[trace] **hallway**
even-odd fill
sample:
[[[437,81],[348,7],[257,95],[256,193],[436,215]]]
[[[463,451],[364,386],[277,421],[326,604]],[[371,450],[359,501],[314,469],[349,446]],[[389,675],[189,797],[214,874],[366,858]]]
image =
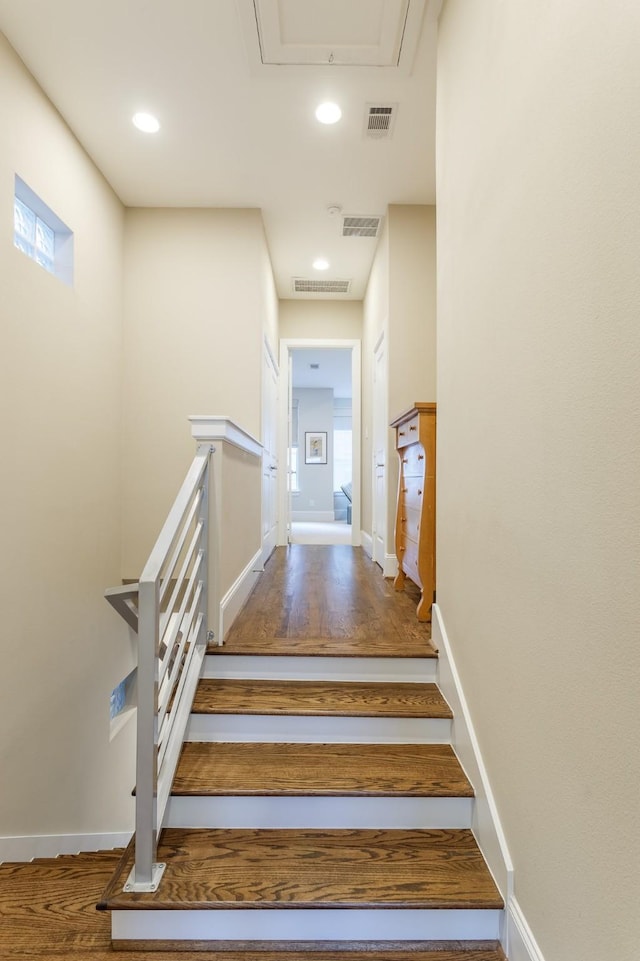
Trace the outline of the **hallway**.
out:
[[[276,548],[246,605],[231,628],[223,648],[211,648],[213,654],[328,655],[347,657],[361,656],[398,657],[429,657],[435,654],[430,638],[430,624],[416,620],[415,611],[420,592],[409,580],[404,592],[395,591],[391,581],[383,578],[380,569],[362,549],[344,545],[294,545]]]

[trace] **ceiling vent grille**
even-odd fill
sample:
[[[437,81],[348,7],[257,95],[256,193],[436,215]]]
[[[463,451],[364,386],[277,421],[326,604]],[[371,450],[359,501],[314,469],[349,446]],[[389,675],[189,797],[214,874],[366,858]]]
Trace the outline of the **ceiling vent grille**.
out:
[[[343,221],[342,237],[377,237],[380,229],[382,218],[378,216],[344,216]]]
[[[365,116],[365,135],[370,138],[379,139],[390,138],[392,133],[397,111],[397,104],[376,105],[368,103]]]
[[[293,278],[293,292],[298,293],[346,294],[350,293],[351,284],[351,280],[322,280],[298,278]]]

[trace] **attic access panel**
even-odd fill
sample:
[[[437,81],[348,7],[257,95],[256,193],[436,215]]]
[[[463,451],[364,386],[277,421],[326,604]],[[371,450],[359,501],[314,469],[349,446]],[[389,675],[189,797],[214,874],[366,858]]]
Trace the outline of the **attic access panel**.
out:
[[[261,61],[266,65],[325,65],[398,67],[402,61],[411,61],[418,42],[425,0],[317,0],[252,0],[259,41]]]

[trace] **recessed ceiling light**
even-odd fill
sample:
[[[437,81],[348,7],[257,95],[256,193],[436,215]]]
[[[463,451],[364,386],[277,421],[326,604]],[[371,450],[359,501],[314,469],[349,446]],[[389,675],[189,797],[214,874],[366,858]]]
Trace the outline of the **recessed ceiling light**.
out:
[[[337,122],[341,119],[342,113],[341,109],[337,104],[330,102],[323,102],[317,108],[315,114],[318,121],[324,124],[333,124]]]
[[[135,127],[143,132],[150,133],[156,133],[160,128],[160,124],[157,118],[151,114],[144,112],[138,112],[133,116],[132,121]]]
[[[317,270],[327,270],[330,266],[328,261],[323,258],[316,258],[313,263],[313,268]]]

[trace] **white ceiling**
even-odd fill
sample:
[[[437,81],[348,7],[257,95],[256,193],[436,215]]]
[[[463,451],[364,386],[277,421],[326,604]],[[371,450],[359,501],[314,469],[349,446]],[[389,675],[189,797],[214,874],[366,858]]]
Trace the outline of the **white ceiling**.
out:
[[[333,389],[335,397],[348,398],[352,396],[352,350],[345,348],[335,349],[317,348],[313,349],[301,348],[292,348],[292,387],[297,388],[326,388]],[[311,366],[317,364],[317,369]]]
[[[99,0],[0,0],[0,27],[123,202],[130,206],[261,207],[279,295],[309,298],[318,294],[292,294],[292,277],[352,281],[349,298],[362,299],[377,240],[341,236],[342,216],[328,216],[327,206],[339,204],[344,215],[384,215],[388,204],[427,204],[435,202],[434,143],[436,18],[442,0]],[[369,139],[364,132],[365,112],[368,104],[398,104],[391,139]],[[163,124],[157,136],[140,134],[131,124],[131,115],[140,109],[155,113]],[[313,117],[317,103],[335,99],[344,111],[336,126],[322,126]],[[317,255],[330,260],[330,269],[319,274],[310,266]],[[260,53],[276,61],[296,61],[296,65],[264,66]],[[351,61],[370,63],[378,59],[393,66],[344,66]]]

